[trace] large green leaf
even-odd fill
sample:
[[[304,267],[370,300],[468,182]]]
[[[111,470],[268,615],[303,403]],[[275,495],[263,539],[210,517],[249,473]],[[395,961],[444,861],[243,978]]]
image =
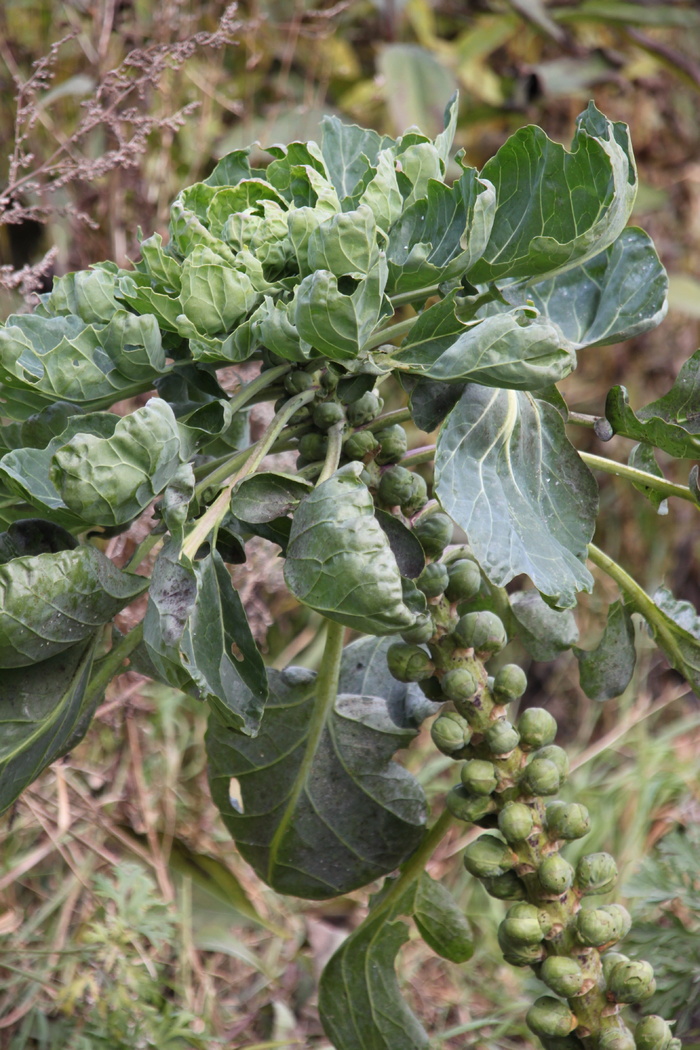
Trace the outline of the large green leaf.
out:
[[[691,602],[676,599],[667,588],[661,587],[642,605],[632,600],[632,604],[647,620],[653,636],[671,666],[685,678],[695,692],[700,691],[700,618]]]
[[[326,270],[318,270],[303,279],[296,289],[294,323],[300,336],[318,351],[336,361],[343,361],[355,358],[374,329],[385,309],[384,291],[387,276],[386,261],[382,255],[366,276],[357,282],[351,290],[343,291],[335,275]]]
[[[532,589],[509,594],[510,609],[514,619],[513,631],[517,633],[523,645],[534,659],[540,661],[554,660],[560,653],[569,649],[578,641],[579,633],[573,612],[569,609],[552,609],[542,598],[537,590]]]
[[[424,871],[416,884],[416,892],[413,908],[413,917],[418,929],[426,943],[439,955],[455,963],[463,963],[469,960],[474,952],[474,944],[470,926],[462,910],[458,905],[451,893],[443,883],[434,880]]]
[[[320,485],[301,502],[294,516],[284,571],[287,584],[292,592],[300,601],[330,618],[365,633],[384,634],[400,631],[411,624],[414,618],[402,600],[401,577],[387,537],[375,517],[372,495],[358,477],[362,464],[353,463],[346,466]]]
[[[636,194],[636,172],[626,125],[608,121],[591,102],[578,119],[571,152],[552,140],[538,127],[528,126],[514,133],[484,167],[480,175],[496,187],[497,209],[490,239],[482,257],[469,273],[470,281],[477,283],[506,278],[530,279],[537,274],[553,274],[577,265],[597,255],[615,241],[627,224]]]
[[[45,768],[77,743],[85,733],[93,710],[100,697],[85,695],[92,667],[95,641],[91,636],[87,641],[50,658],[23,668],[6,669],[0,677],[0,813],[4,811]]]
[[[120,525],[137,516],[166,486],[178,469],[182,460],[181,440],[177,422],[170,406],[161,399],[152,398],[141,408],[118,420],[111,436],[99,437],[92,433],[79,431],[53,453],[50,477],[64,504],[83,520],[106,526]]]
[[[221,556],[215,551],[195,563],[192,569],[178,562],[179,548],[170,541],[164,547],[155,563],[144,624],[144,638],[151,661],[165,681],[214,705],[221,721],[239,732],[252,734],[257,731],[267,694],[267,684],[264,665],[250,630],[244,609]]]
[[[391,756],[416,734],[415,702],[410,689],[390,678],[386,667],[387,640],[366,639],[348,646],[343,655],[338,694],[332,710],[320,712],[315,705],[316,673],[299,668],[268,672],[270,695],[257,738],[247,739],[225,727],[216,713],[211,715],[206,740],[212,796],[242,855],[268,884],[280,892],[313,899],[325,899],[357,888],[394,869],[413,851],[422,837],[426,811],[422,788]],[[231,799],[230,780],[236,777],[242,800],[240,805]]]
[[[628,686],[633,674],[636,660],[635,633],[630,612],[620,600],[610,605],[603,634],[597,646],[593,650],[573,649],[579,664],[580,684],[587,696],[594,700],[604,701],[621,695]]]
[[[115,275],[105,268],[97,267],[54,278],[51,292],[41,296],[41,306],[37,312],[53,316],[74,314],[89,324],[95,322],[108,322],[120,308],[115,298]]]
[[[366,204],[361,204],[356,210],[339,213],[325,220],[310,233],[307,248],[307,261],[310,274],[318,270],[326,270],[338,277],[349,275],[360,278],[368,274],[378,259],[377,228],[372,209]]]
[[[437,495],[444,508],[465,531],[479,563],[490,581],[501,587],[521,573],[528,574],[537,588],[558,607],[573,607],[578,591],[591,589],[594,582],[585,564],[587,548],[593,533],[597,508],[597,487],[592,475],[566,437],[563,419],[553,406],[528,394],[469,385],[443,425],[438,440],[435,465]]]
[[[251,310],[258,304],[259,297],[249,277],[243,270],[227,265],[220,256],[208,247],[197,245],[188,255],[182,267],[180,299],[182,312],[197,332],[212,336],[228,332]],[[184,335],[190,335],[189,327],[179,326]]]
[[[311,486],[310,482],[298,476],[277,472],[262,472],[245,477],[235,488],[232,495],[232,510],[236,516],[245,522],[256,523],[270,522],[291,512],[308,493]]]
[[[95,547],[81,546],[74,549],[19,557],[0,565],[0,667],[7,668],[26,666],[53,656],[93,635],[96,628],[107,623],[146,588],[148,581],[141,577],[121,571]]]

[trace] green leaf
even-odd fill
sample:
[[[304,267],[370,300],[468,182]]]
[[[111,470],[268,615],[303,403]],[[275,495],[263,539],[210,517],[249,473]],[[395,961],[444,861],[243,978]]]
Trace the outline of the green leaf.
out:
[[[278,891],[312,899],[326,899],[357,888],[396,868],[422,839],[426,803],[420,785],[391,757],[416,734],[413,718],[406,710],[407,686],[388,681],[385,656],[388,641],[361,640],[344,651],[337,699],[332,710],[324,714],[314,709],[316,674],[302,668],[288,668],[285,672],[268,671],[270,694],[257,738],[249,740],[227,729],[216,714],[211,715],[206,740],[212,796],[239,850],[261,878]],[[240,807],[230,796],[230,779],[236,777],[242,801]],[[360,696],[353,693],[359,677],[364,690]],[[384,663],[376,680],[372,669]]]
[[[410,407],[413,420],[417,427],[428,434],[436,430],[461,397],[464,389],[464,384],[458,382],[450,383],[434,380],[411,377],[415,384],[411,386],[410,401]]]
[[[25,666],[49,658],[91,637],[97,628],[107,623],[146,588],[148,581],[142,577],[120,571],[114,564],[93,546],[81,546],[74,549],[19,557],[0,565],[0,667],[9,668]]]
[[[98,437],[90,433],[78,432],[54,452],[50,473],[51,479],[66,506],[85,521],[106,526],[120,525],[137,516],[165,487],[175,474],[181,463],[181,445],[177,422],[170,406],[160,399],[151,398],[145,406],[118,420],[111,437]]]
[[[387,275],[385,258],[381,256],[366,276],[357,282],[355,287],[347,292],[341,291],[338,278],[327,270],[318,270],[304,278],[296,288],[294,322],[300,336],[318,351],[335,361],[345,361],[356,357],[377,324],[385,308],[384,291]]]
[[[501,278],[530,280],[535,275],[553,274],[576,266],[597,255],[614,242],[626,226],[633,206],[636,190],[636,172],[626,125],[608,121],[591,102],[578,119],[571,152],[549,139],[539,127],[529,126],[512,135],[482,170],[481,175],[497,188],[497,209],[490,240],[482,257],[470,272],[469,279],[476,284]]]
[[[414,921],[423,939],[438,955],[455,963],[463,963],[469,960],[475,951],[471,928],[461,908],[457,904],[453,896],[443,884],[433,879],[424,871],[417,883],[413,914]]]
[[[658,464],[653,448],[644,444],[637,444],[629,451],[628,464],[633,467],[655,475],[660,478],[666,477]],[[654,505],[659,515],[668,515],[668,501],[660,491],[634,481],[633,486],[640,492]]]
[[[77,546],[77,542],[69,531],[54,523],[43,519],[21,519],[12,523],[4,533],[0,534],[0,564],[28,555],[34,555],[48,553],[57,553],[64,550],[72,550]]]
[[[289,304],[279,301],[275,301],[270,297],[266,296],[263,303],[254,314],[251,320],[255,332],[258,336],[260,343],[279,356],[287,360],[303,362],[311,357],[311,344],[301,339],[296,326],[291,321],[296,309],[296,299]]]
[[[323,131],[321,149],[327,171],[340,199],[352,197],[356,188],[362,181],[370,168],[376,167],[380,153],[395,144],[394,140],[387,136],[381,136],[373,130],[345,124],[336,116],[325,116],[322,123]]]
[[[182,311],[198,332],[208,336],[229,332],[260,300],[249,276],[243,270],[227,265],[219,255],[206,246],[195,246],[187,256],[182,267],[180,300]],[[182,331],[187,336],[189,331]]]
[[[179,333],[178,319],[182,311],[179,293],[169,294],[154,288],[150,277],[146,274],[135,271],[131,273],[123,273],[118,280],[118,298],[140,314],[153,315],[157,320],[159,327],[168,332]]]
[[[390,43],[383,46],[379,55],[379,69],[384,85],[384,92],[395,128],[418,127],[430,134],[436,134],[443,125],[443,117],[447,101],[454,97],[457,86],[454,75],[438,57],[428,49],[416,44]],[[445,154],[444,140],[441,140],[441,156]]]
[[[228,242],[225,229],[229,219],[237,213],[244,212],[263,215],[263,201],[270,201],[286,212],[286,202],[268,181],[258,178],[249,178],[238,183],[235,187],[227,186],[216,189],[211,198],[206,213],[206,223],[209,230],[217,237]]]
[[[257,731],[267,693],[264,664],[253,639],[241,601],[232,584],[230,574],[217,550],[196,562],[192,570],[178,562],[179,548],[170,541],[164,546],[155,563],[144,624],[144,638],[152,662],[165,681],[212,704],[222,722],[239,732],[251,734]]]
[[[603,701],[619,696],[624,692],[632,678],[636,661],[635,634],[631,614],[620,600],[610,604],[605,628],[601,640],[595,648],[588,651],[578,648],[573,649],[579,664],[580,683],[583,690],[590,699]]]
[[[633,595],[631,603],[646,619],[657,644],[664,654],[670,665],[686,679],[694,691],[700,690],[700,620],[694,607],[690,602],[677,600],[667,588],[660,587],[650,600],[646,595],[644,604],[635,601]]]
[[[108,322],[120,308],[115,298],[115,275],[102,268],[91,268],[86,270],[70,273],[63,276],[54,278],[51,292],[41,297],[42,309],[48,315],[76,315],[86,323],[101,322]]]
[[[386,536],[397,564],[401,576],[413,579],[417,578],[425,566],[425,554],[419,541],[411,529],[407,528],[399,519],[392,514],[383,510],[375,508],[375,517]]]
[[[511,610],[515,620],[518,637],[532,657],[538,661],[551,661],[561,653],[571,648],[578,641],[579,635],[574,615],[569,609],[561,610],[551,608],[542,598],[536,589],[512,593],[508,597]]]
[[[349,275],[358,278],[365,276],[376,263],[378,256],[376,223],[371,208],[366,204],[362,204],[355,210],[337,214],[319,224],[309,236],[307,247],[307,259],[308,271],[325,270],[338,277]]]
[[[215,166],[211,173],[204,181],[207,186],[235,186],[242,180],[250,177],[252,173],[250,167],[249,156],[252,146],[247,148],[231,151],[221,158]]]
[[[385,235],[401,215],[404,207],[404,199],[399,186],[398,177],[394,155],[391,149],[383,149],[377,157],[376,164],[368,169],[365,179],[355,191],[349,202],[359,205],[364,204],[370,207],[375,218],[377,225]],[[346,201],[342,204],[345,208]]]
[[[388,634],[404,629],[415,620],[402,601],[401,577],[387,538],[375,517],[372,495],[357,476],[363,465],[352,463],[319,485],[301,502],[294,516],[284,571],[287,585],[298,600],[333,620],[369,634]]]
[[[291,512],[308,493],[312,484],[299,476],[276,472],[262,472],[250,476],[239,482],[232,494],[231,508],[236,517],[250,523],[270,522]]]
[[[26,667],[5,670],[0,677],[0,813],[7,809],[21,793],[46,767],[64,754],[80,740],[87,729],[92,712],[101,697],[85,695],[92,667],[95,642],[90,636],[88,641],[74,646],[59,654]]]
[[[525,393],[469,385],[440,430],[435,461],[436,491],[441,504],[466,533],[477,560],[491,582],[501,587],[521,573],[527,573],[537,588],[558,607],[573,607],[578,590],[591,590],[594,581],[585,564],[587,546],[593,534],[597,509],[597,487],[592,475],[566,437],[563,420],[554,407]]]

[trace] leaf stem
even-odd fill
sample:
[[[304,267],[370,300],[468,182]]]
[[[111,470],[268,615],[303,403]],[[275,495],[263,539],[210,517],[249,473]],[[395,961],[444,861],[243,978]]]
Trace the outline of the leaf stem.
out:
[[[329,479],[337,469],[339,464],[345,427],[345,422],[342,420],[330,427],[327,433],[328,439],[328,443],[324,465],[319,475],[317,485]]]
[[[568,410],[568,414],[566,422],[576,424],[593,428],[600,417],[593,415]]]
[[[147,535],[136,547],[131,557],[125,566],[125,570],[133,572],[134,569],[138,567],[152,549],[159,542],[164,538],[164,531],[158,532],[154,530]]]
[[[393,902],[402,895],[405,891],[423,872],[428,861],[454,821],[451,813],[446,808],[425,836],[417,849],[402,866],[400,874],[386,894],[371,911],[369,917],[373,920],[379,914],[390,908]]]
[[[196,522],[184,541],[181,551],[181,557],[191,561],[201,545],[219,524],[227,512],[232,492],[236,484],[244,477],[254,472],[268,453],[289,420],[299,408],[313,400],[317,391],[312,388],[296,395],[286,402],[275,416],[260,439],[251,449],[242,465],[214,501]],[[207,483],[212,484],[211,475]]]
[[[418,319],[419,315],[415,315],[402,321],[387,326],[373,333],[362,347],[361,352],[367,351],[372,349],[395,338],[405,334],[414,326]]]
[[[400,462],[402,466],[406,467],[418,465],[423,463],[432,462],[435,455],[436,446],[434,445],[423,446],[410,451],[402,458]]]
[[[253,397],[275,383],[277,379],[288,373],[292,367],[291,363],[260,371],[258,376],[243,387],[230,401],[231,410],[234,414],[247,404]]]
[[[411,411],[407,408],[403,408],[388,412],[372,421],[372,422],[361,428],[372,432],[383,429],[388,426],[398,423],[402,423],[411,420]]]
[[[87,686],[83,703],[86,706],[98,699],[104,692],[108,684],[119,671],[123,663],[142,641],[143,637],[143,622],[141,622],[115,643],[109,653],[94,665],[95,670]]]
[[[425,299],[439,291],[439,284],[435,284],[397,294],[389,298],[394,308],[407,304],[411,304],[412,302]]]
[[[675,496],[689,501],[697,505],[697,502],[691,490],[686,486],[674,483],[650,473],[600,456],[584,452],[579,452],[580,456],[586,464],[596,470],[615,475],[662,493],[666,496]]]

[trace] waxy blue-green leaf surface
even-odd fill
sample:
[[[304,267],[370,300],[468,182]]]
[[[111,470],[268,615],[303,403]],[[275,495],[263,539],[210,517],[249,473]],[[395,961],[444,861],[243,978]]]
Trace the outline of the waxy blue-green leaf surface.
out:
[[[231,505],[234,515],[246,522],[253,523],[269,522],[289,513],[297,506],[300,500],[310,493],[311,484],[303,478],[280,472],[261,472],[245,478],[237,485],[232,494]]]
[[[524,393],[469,385],[440,430],[435,460],[436,492],[443,507],[466,533],[477,560],[491,582],[502,587],[520,573],[527,573],[537,588],[561,608],[574,606],[577,592],[592,589],[593,580],[585,564],[587,547],[593,533],[597,508],[597,487],[591,474],[566,437],[563,420],[555,408]]]
[[[344,649],[337,699],[333,709],[323,714],[315,709],[316,673],[293,667],[284,672],[268,671],[270,694],[258,735],[250,740],[228,730],[213,712],[206,737],[211,793],[239,850],[261,878],[278,891],[312,899],[324,899],[352,890],[394,869],[416,847],[423,835],[425,801],[421,787],[391,756],[416,734],[415,720],[406,702],[410,688],[391,679],[386,668],[387,640],[364,639]],[[230,794],[230,778],[237,778],[243,804],[238,809]]]
[[[352,463],[322,483],[301,502],[294,515],[284,572],[287,585],[298,600],[333,620],[370,634],[387,634],[405,629],[414,619],[402,600],[401,577],[387,537],[374,516],[374,505],[370,492],[357,476],[363,465]]]
[[[321,353],[333,360],[342,362],[356,357],[367,340],[385,310],[384,292],[387,274],[385,257],[381,255],[368,274],[358,282],[354,288],[346,292],[341,290],[338,278],[328,270],[318,270],[301,281],[296,290],[294,322],[300,337]]]
[[[544,601],[537,590],[532,589],[508,594],[510,609],[514,619],[514,631],[526,649],[536,661],[551,661],[563,652],[571,648],[578,640],[579,634],[574,613],[569,609],[554,609]]]
[[[341,200],[353,196],[356,188],[364,179],[369,169],[377,164],[380,152],[385,150],[394,144],[394,140],[387,136],[382,136],[372,129],[365,129],[358,126],[345,124],[337,116],[325,116],[323,122],[323,132],[321,148],[327,171]]]
[[[574,652],[579,664],[580,685],[587,696],[595,701],[604,701],[621,695],[630,683],[636,663],[635,632],[630,612],[621,600],[610,604],[603,634],[597,645],[591,650],[575,648]]]

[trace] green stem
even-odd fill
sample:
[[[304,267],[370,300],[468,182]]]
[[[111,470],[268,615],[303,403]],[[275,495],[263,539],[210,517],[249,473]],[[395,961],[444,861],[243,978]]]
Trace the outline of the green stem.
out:
[[[216,529],[227,512],[234,487],[244,477],[255,472],[281,433],[289,419],[295,414],[298,409],[314,399],[316,392],[313,388],[302,392],[291,398],[274,417],[261,438],[252,449],[245,461],[216,499],[197,521],[183,543],[181,553],[182,557],[191,561],[195,556],[198,549],[214,529]],[[208,483],[212,483],[210,475]]]
[[[133,572],[141,563],[150,552],[164,537],[164,532],[157,532],[154,530],[147,535],[137,546],[125,567],[125,570]]]
[[[367,341],[362,347],[362,351],[368,351],[380,345],[405,334],[414,326],[418,319],[419,315],[415,315],[402,321],[387,326],[373,333]]]
[[[345,421],[340,421],[329,428],[328,433],[328,443],[324,465],[319,475],[317,485],[329,479],[337,469],[340,459],[345,425]]]
[[[401,465],[405,467],[415,466],[420,464],[432,462],[435,456],[435,445],[418,448],[409,452],[400,460]]]
[[[621,477],[659,492],[667,496],[675,496],[697,504],[695,497],[688,487],[674,483],[650,473],[600,456],[584,452],[579,452],[580,457],[586,464],[594,469]]]
[[[109,683],[119,672],[124,662],[143,640],[143,622],[140,622],[114,645],[108,654],[95,665],[95,670],[88,684],[83,705],[87,706],[100,698]]]
[[[195,478],[201,483],[197,486],[196,495],[200,495],[209,487],[225,480],[251,455],[257,446],[257,442],[245,449],[232,453],[228,453],[202,464],[194,469]],[[309,430],[309,423],[300,423],[286,429],[284,436],[271,447],[270,452],[287,451],[290,446],[289,442],[293,439]]]
[[[314,706],[310,720],[304,755],[295,779],[294,787],[286,802],[284,813],[270,844],[268,882],[272,883],[274,866],[277,862],[277,852],[284,839],[290,824],[294,819],[299,798],[307,783],[307,777],[316,754],[321,737],[336,700],[339,680],[345,628],[335,621],[327,620],[327,632],[324,650],[317,679]]]
[[[262,371],[257,377],[243,387],[230,401],[232,412],[234,414],[247,404],[253,397],[275,383],[277,379],[291,371],[292,367],[291,363]]]
[[[428,861],[454,821],[454,819],[448,810],[444,810],[438,819],[425,836],[421,844],[401,868],[401,872],[387,893],[370,913],[372,919],[387,910],[425,870]]]
[[[434,284],[406,292],[397,294],[391,297],[390,300],[394,308],[404,305],[423,300],[439,291],[439,284]]]
[[[600,417],[588,414],[575,412],[569,410],[566,422],[593,428]]]
[[[411,420],[411,411],[407,408],[402,408],[388,412],[374,420],[370,423],[359,429],[365,429],[373,432],[397,423],[401,423]]]

